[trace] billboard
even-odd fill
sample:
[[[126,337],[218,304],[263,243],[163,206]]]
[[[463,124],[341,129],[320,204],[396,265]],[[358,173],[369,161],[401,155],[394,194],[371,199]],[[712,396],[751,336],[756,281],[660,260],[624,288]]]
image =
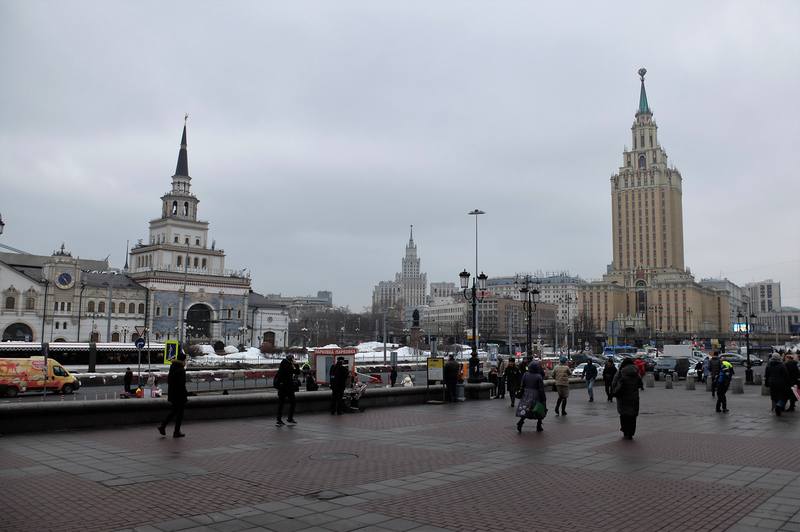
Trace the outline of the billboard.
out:
[[[734,323],[733,326],[733,332],[740,333],[745,333],[749,332],[747,323]]]

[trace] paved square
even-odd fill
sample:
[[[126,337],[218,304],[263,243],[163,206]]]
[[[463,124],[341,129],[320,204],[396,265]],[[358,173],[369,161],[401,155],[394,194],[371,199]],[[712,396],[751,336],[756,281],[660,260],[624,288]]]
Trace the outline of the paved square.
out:
[[[187,439],[160,438],[153,425],[0,437],[0,508],[4,509],[1,530],[232,530],[311,531],[564,530],[800,530],[800,414],[770,417],[769,403],[757,387],[746,387],[745,395],[729,395],[730,414],[715,414],[711,395],[702,390],[666,389],[660,384],[644,392],[636,440],[621,441],[615,406],[601,399],[588,404],[584,390],[572,390],[567,417],[547,416],[544,433],[536,434],[530,422],[519,435],[508,399],[451,404],[374,409],[356,415],[299,414],[297,426],[273,427],[273,419],[257,418],[186,423]],[[556,396],[548,394],[551,409]]]

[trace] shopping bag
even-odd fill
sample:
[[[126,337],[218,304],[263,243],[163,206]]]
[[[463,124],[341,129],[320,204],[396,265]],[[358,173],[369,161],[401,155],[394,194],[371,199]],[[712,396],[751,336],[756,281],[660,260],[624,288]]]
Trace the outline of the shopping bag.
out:
[[[534,419],[544,419],[546,412],[546,408],[543,402],[536,402],[532,410],[532,414]]]
[[[797,385],[795,385],[791,387],[791,389],[792,391],[797,400],[800,401],[800,390]]]

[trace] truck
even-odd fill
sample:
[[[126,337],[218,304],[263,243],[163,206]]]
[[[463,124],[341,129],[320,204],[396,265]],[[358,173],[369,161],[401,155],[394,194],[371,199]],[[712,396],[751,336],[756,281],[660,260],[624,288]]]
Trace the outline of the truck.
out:
[[[679,344],[675,345],[663,345],[663,356],[667,357],[678,358],[692,358],[693,347],[690,345]]]
[[[27,358],[0,358],[0,396],[15,397],[20,393],[28,391],[40,391],[44,390],[69,394],[80,388],[80,381],[58,362],[53,359],[40,356],[34,356]]]

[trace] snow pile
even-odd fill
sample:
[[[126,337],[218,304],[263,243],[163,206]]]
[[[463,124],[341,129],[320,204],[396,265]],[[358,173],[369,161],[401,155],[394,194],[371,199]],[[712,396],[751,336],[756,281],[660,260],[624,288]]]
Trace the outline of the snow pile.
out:
[[[358,344],[357,348],[359,353],[382,352],[384,344],[381,342],[374,342],[365,342]],[[386,346],[387,351],[396,349],[400,345],[396,344],[387,343]]]
[[[224,352],[227,354],[231,354],[238,353],[239,351],[237,347],[229,345],[224,348]]]

